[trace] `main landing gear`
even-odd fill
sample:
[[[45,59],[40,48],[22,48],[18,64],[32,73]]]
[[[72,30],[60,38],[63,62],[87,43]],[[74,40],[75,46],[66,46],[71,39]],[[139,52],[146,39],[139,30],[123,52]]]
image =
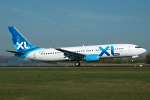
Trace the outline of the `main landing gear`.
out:
[[[78,60],[75,64],[75,66],[80,66],[80,62]]]

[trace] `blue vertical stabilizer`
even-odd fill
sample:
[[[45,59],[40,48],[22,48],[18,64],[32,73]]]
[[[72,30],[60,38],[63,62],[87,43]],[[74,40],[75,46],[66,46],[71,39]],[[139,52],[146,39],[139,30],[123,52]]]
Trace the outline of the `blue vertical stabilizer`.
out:
[[[31,49],[35,48],[35,46],[31,45],[23,36],[15,27],[8,27],[8,28],[10,32],[11,37],[16,51],[19,52],[25,52]]]

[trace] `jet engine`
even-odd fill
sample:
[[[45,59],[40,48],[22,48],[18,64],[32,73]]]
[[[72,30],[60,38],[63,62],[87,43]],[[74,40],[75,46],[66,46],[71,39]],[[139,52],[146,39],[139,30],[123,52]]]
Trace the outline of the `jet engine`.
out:
[[[90,54],[92,55],[87,55],[85,56],[85,60],[86,62],[97,61],[99,60],[99,55],[97,54]]]

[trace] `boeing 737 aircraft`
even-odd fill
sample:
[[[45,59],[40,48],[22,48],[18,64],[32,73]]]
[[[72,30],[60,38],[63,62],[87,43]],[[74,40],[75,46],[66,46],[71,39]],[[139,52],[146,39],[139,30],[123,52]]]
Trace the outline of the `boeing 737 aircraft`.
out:
[[[23,36],[15,27],[8,27],[15,49],[15,51],[6,50],[9,52],[14,53],[15,56],[25,58],[33,59],[43,61],[61,61],[65,60],[76,61],[75,65],[78,66],[80,66],[80,62],[81,60],[85,60],[86,62],[97,61],[98,61],[103,58],[123,57],[130,57],[135,58],[139,55],[147,51],[145,49],[133,44],[115,44],[99,45],[83,46],[71,47],[53,48],[47,48],[47,49],[31,45]]]

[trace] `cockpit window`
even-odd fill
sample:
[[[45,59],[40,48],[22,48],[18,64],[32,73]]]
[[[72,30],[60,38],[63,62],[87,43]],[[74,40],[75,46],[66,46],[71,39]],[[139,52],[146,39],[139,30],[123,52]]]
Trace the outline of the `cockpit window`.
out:
[[[141,47],[137,45],[137,46],[134,47],[136,48],[141,48]]]

